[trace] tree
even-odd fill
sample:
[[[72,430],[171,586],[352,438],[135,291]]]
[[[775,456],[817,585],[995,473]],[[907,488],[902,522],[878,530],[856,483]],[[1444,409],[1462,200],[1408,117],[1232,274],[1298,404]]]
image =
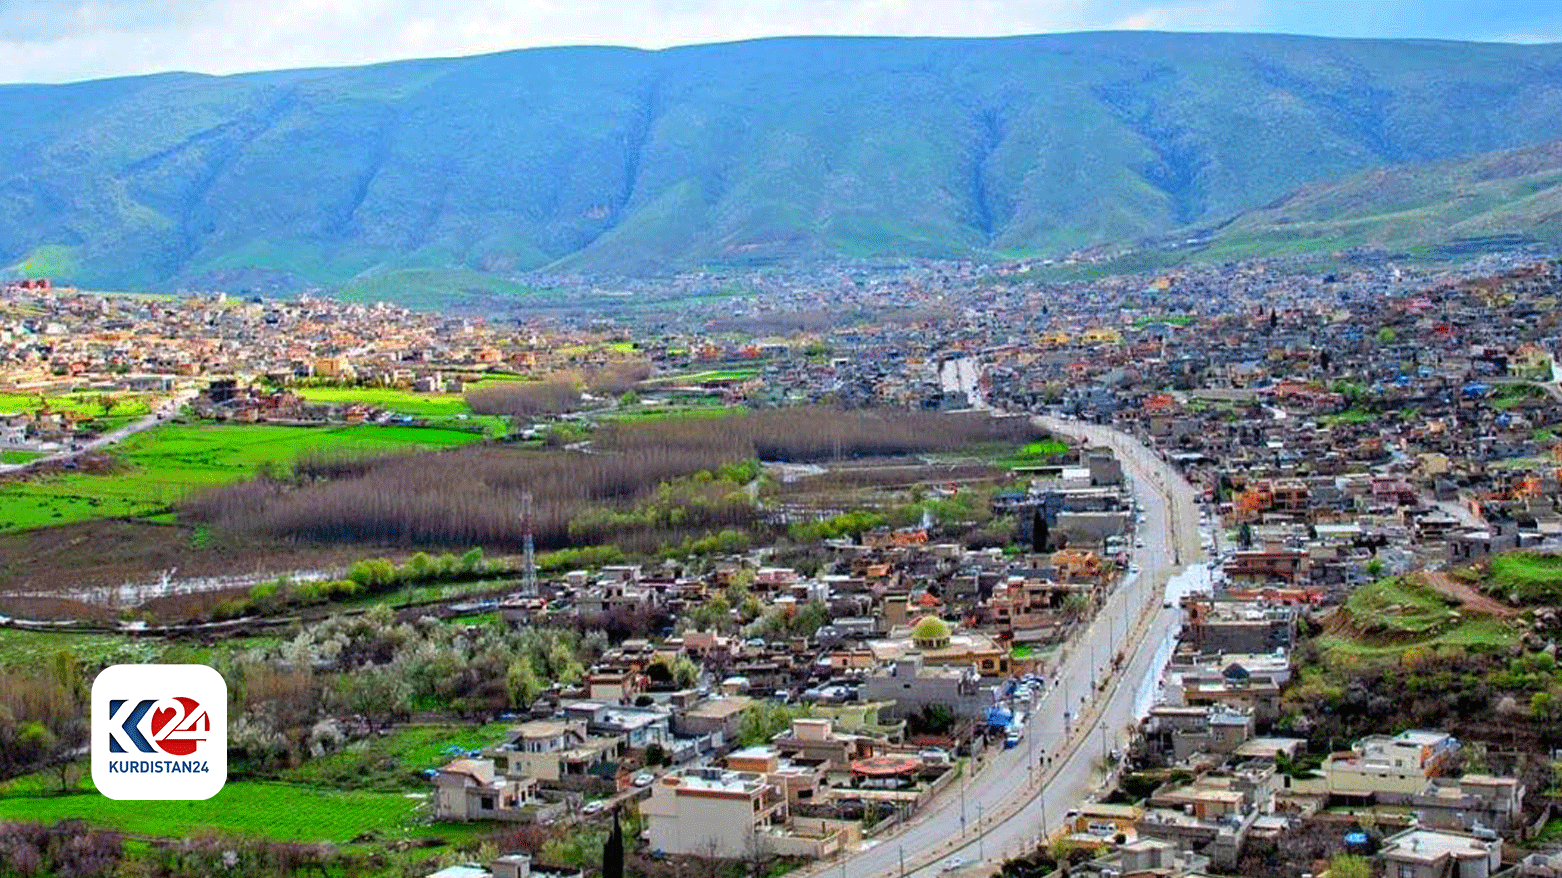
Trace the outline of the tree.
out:
[[[1082,618],[1088,609],[1089,601],[1081,592],[1070,592],[1064,599],[1062,606],[1065,616],[1071,620]]]
[[[1549,690],[1533,693],[1530,703],[1530,712],[1533,719],[1544,721],[1549,720],[1557,714],[1557,704],[1555,696]]]
[[[1251,524],[1247,522],[1243,522],[1239,528],[1238,535],[1238,542],[1242,549],[1250,549],[1253,544],[1253,533]]]
[[[753,746],[767,743],[776,735],[788,729],[793,718],[800,714],[784,704],[767,701],[753,703],[746,707],[741,715],[738,735],[739,741],[743,746]]]
[[[688,689],[697,685],[701,674],[701,668],[691,659],[685,655],[679,657],[672,667],[672,679],[676,686],[682,689]]]
[[[1039,506],[1033,511],[1032,526],[1032,543],[1031,550],[1035,553],[1046,553],[1049,540],[1049,527]]]
[[[646,746],[644,753],[644,757],[646,765],[652,767],[669,763],[669,756],[664,747],[658,743],[651,743]]]
[[[529,657],[524,653],[512,659],[507,669],[505,678],[506,692],[510,704],[517,707],[529,707],[541,693],[543,686],[536,674]]]
[[[1366,859],[1360,856],[1349,854],[1339,854],[1330,859],[1328,872],[1331,878],[1371,878],[1372,874],[1371,866]]]
[[[364,668],[355,673],[343,675],[342,679],[344,702],[348,709],[364,717],[372,729],[389,722],[392,717],[407,710],[412,693],[407,682],[399,675],[386,668]]]
[[[1376,337],[1380,343],[1387,344],[1394,342],[1397,338],[1397,333],[1390,327],[1383,327],[1378,332]]]
[[[625,851],[621,825],[619,821],[619,810],[615,807],[612,812],[612,823],[609,837],[604,845],[601,874],[603,878],[623,878]]]

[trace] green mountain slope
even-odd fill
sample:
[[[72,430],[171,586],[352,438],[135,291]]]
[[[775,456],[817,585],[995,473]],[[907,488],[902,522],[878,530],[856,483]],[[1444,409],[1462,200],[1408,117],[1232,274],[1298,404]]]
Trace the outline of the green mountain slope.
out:
[[[1537,110],[1562,105],[1562,47],[1214,34],[1091,33],[970,40],[798,38],[646,51],[614,48],[539,49],[476,57],[219,77],[172,74],[52,86],[0,85],[0,264],[104,288],[203,286],[255,289],[315,284],[380,290],[396,272],[456,270],[463,289],[479,278],[541,267],[610,271],[838,255],[998,256],[1040,253],[1207,224],[1272,201],[1299,186],[1393,163],[1433,160],[1562,138],[1562,114]]]
[[[1515,243],[1540,242],[1562,245],[1562,140],[1442,162],[1389,166],[1331,182],[1306,186],[1267,207],[1241,214],[1218,229],[1204,254],[1209,256],[1254,255],[1331,250],[1360,246],[1454,250],[1498,242]]]

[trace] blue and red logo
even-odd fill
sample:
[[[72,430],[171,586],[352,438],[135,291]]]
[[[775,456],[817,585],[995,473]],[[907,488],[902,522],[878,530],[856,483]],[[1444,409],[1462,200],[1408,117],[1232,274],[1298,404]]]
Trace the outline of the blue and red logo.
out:
[[[164,700],[146,699],[134,702],[123,699],[110,699],[109,752],[114,753],[138,752],[145,754],[164,754],[174,756],[189,756],[195,753],[199,744],[209,737],[211,729],[210,715],[193,699],[182,696]]]
[[[221,674],[207,665],[113,665],[100,672],[92,686],[92,778],[97,790],[109,798],[125,800],[207,799],[220,791],[226,779],[228,692]]]

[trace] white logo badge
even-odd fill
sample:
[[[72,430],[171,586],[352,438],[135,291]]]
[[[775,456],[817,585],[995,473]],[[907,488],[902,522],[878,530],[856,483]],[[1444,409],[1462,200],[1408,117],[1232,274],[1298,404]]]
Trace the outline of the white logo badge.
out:
[[[227,748],[227,687],[222,675],[207,665],[145,665],[112,665],[99,673],[92,687],[92,781],[102,794],[116,800],[205,800],[215,795],[225,784]]]

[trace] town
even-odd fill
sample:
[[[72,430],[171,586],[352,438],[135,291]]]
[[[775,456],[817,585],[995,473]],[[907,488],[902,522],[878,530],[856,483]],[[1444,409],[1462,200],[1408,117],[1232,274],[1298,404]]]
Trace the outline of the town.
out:
[[[1034,266],[915,265],[794,285],[767,276],[676,331],[654,312],[574,317],[525,313],[456,317],[315,296],[289,300],[105,295],[20,280],[0,293],[0,439],[6,450],[0,505],[0,639],[5,677],[0,849],[14,862],[143,862],[200,871],[238,850],[257,867],[462,878],[593,874],[616,837],[633,874],[1122,875],[1549,875],[1559,842],[1556,643],[1562,564],[1561,262],[1511,254],[1434,272],[1375,260],[1321,275],[1277,260],[1067,283],[1033,278]],[[79,679],[116,660],[213,662],[238,686],[225,810],[199,839],[154,802],[130,810],[86,792],[80,766]],[[80,850],[59,847],[60,826],[81,826]],[[853,303],[825,321],[810,315],[827,299]],[[168,839],[132,853],[119,834]],[[157,547],[138,556],[105,548],[132,540]],[[431,477],[444,488],[388,504]],[[687,460],[638,457],[674,443]],[[68,576],[49,560],[76,551]]]

